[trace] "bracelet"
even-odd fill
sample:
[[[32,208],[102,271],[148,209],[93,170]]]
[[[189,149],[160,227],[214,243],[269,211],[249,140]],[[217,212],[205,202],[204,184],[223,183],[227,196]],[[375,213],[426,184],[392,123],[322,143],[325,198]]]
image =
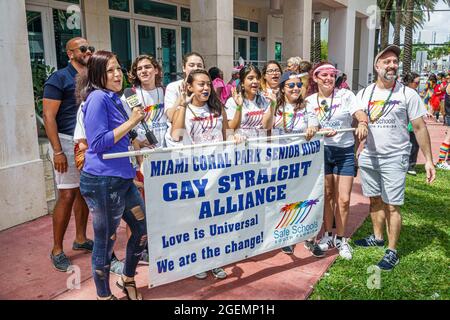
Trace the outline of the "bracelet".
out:
[[[236,107],[236,111],[242,111],[242,105],[237,105]]]
[[[360,122],[359,120],[358,125],[363,124],[368,127],[368,122],[364,120],[361,121]]]
[[[54,153],[54,156],[56,156],[64,154],[64,151],[59,151],[61,152]]]

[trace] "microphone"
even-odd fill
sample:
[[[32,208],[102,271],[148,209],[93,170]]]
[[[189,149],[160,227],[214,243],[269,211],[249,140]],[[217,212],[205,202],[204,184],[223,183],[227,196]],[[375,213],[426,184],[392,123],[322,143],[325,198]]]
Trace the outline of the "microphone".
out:
[[[136,107],[143,107],[137,96],[135,92],[136,91],[131,88],[126,88],[124,91],[124,95],[127,103],[131,109],[135,108]],[[145,134],[146,138],[151,145],[155,145],[159,142],[153,133],[149,128],[145,120],[141,120],[141,124],[145,131]]]

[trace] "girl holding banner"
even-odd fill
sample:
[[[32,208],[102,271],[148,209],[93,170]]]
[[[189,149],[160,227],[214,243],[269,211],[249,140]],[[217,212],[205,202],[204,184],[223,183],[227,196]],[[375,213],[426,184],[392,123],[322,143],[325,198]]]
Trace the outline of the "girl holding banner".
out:
[[[357,106],[355,95],[349,90],[335,88],[335,82],[338,71],[331,63],[323,62],[315,66],[309,83],[316,92],[306,99],[307,104],[313,108],[319,120],[321,129],[333,132],[326,135],[324,140],[325,166],[325,204],[324,209],[325,213],[324,222],[325,232],[319,243],[320,248],[325,251],[333,247],[337,248],[341,257],[348,260],[352,259],[352,249],[348,243],[348,239],[344,237],[350,202],[350,197],[355,171],[355,140],[352,132],[342,132],[338,133],[334,130],[351,128],[353,119],[358,120],[358,126],[356,130],[356,136],[360,141],[366,137],[368,132],[368,118],[362,106]],[[336,222],[336,235],[332,237],[332,230],[334,217]]]
[[[239,85],[235,91],[233,91],[233,96],[226,101],[226,109],[229,127],[238,133],[248,138],[252,137],[267,136],[267,129],[271,129],[273,124],[273,115],[276,104],[276,97],[274,93],[262,93],[259,91],[261,78],[261,73],[257,67],[250,64],[243,67],[240,71],[240,81]]]
[[[227,140],[227,133],[228,125],[227,116],[223,106],[212,87],[212,81],[207,71],[200,69],[190,72],[186,80],[186,92],[182,91],[180,100],[182,103],[177,107],[173,117],[172,127],[170,132],[172,140],[187,145],[218,142]],[[227,275],[223,268],[216,268],[211,270],[214,276],[219,279],[225,279]],[[194,276],[199,279],[204,279],[208,276],[206,272],[202,272]]]
[[[306,75],[305,73],[299,74],[297,72],[287,71],[282,75],[279,85],[280,89],[277,102],[277,105],[275,109],[273,133],[274,136],[296,133],[306,133],[306,140],[310,140],[314,136],[318,129],[319,123],[316,115],[314,111],[310,106],[306,106],[302,94],[302,89],[304,85],[301,79]],[[305,242],[305,246],[315,257],[322,257],[325,255],[312,238]],[[287,254],[294,254],[294,246],[287,246],[282,248],[282,251]]]
[[[88,147],[85,156],[85,161],[80,180],[80,190],[88,205],[93,216],[94,244],[92,256],[92,272],[97,291],[97,299],[102,300],[118,300],[111,292],[109,282],[109,275],[113,248],[116,237],[116,231],[122,218],[130,226],[132,233],[127,245],[124,271],[117,284],[130,300],[141,300],[142,296],[138,292],[134,278],[139,258],[147,242],[147,236],[144,203],[142,198],[133,182],[136,172],[135,167],[131,158],[119,158],[105,161],[102,156],[106,153],[128,152],[133,135],[132,130],[145,116],[144,110],[138,107],[134,108],[128,116],[118,95],[122,89],[123,75],[121,67],[115,55],[107,51],[97,51],[91,57],[87,66],[87,74],[82,74],[83,79],[79,82],[82,86],[79,92],[84,103],[82,109]]]

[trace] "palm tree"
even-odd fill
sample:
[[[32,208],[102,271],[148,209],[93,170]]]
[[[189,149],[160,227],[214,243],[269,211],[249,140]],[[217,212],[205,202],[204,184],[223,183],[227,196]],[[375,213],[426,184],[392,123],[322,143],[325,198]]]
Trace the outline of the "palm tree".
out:
[[[381,48],[385,48],[388,44],[389,38],[389,25],[392,11],[393,3],[394,0],[378,0],[378,5],[381,9],[380,19],[381,25]]]
[[[402,10],[404,2],[403,0],[396,0],[395,13],[394,33],[394,39],[393,43],[398,46],[400,46],[400,32],[403,18],[403,14]]]
[[[406,20],[405,34],[404,45],[404,52],[403,71],[403,75],[410,73],[411,69],[412,55],[412,49],[413,27],[414,9],[415,5],[414,0],[407,0],[406,9],[407,7]]]

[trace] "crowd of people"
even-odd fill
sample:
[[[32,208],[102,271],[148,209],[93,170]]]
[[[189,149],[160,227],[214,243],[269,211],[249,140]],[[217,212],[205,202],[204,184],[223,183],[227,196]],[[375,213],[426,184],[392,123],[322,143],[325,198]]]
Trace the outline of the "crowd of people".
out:
[[[130,300],[142,299],[134,279],[138,263],[148,263],[143,177],[140,171],[141,158],[135,157],[104,160],[103,154],[147,148],[159,148],[234,140],[238,144],[248,138],[303,133],[308,141],[324,130],[324,154],[325,194],[323,234],[304,242],[304,246],[316,257],[325,257],[326,251],[336,247],[343,259],[353,259],[347,231],[352,185],[359,169],[364,195],[370,198],[370,212],[375,232],[365,238],[354,241],[355,246],[385,246],[383,227],[387,223],[388,247],[378,266],[384,270],[392,270],[399,261],[396,248],[401,226],[400,206],[404,203],[406,172],[414,169],[419,147],[426,157],[425,168],[429,184],[435,179],[429,136],[424,120],[427,110],[415,89],[416,75],[409,76],[404,84],[397,81],[400,49],[390,45],[376,56],[374,66],[378,75],[377,81],[354,95],[346,82],[346,76],[326,61],[314,65],[297,57],[288,59],[285,71],[277,61],[268,61],[262,70],[251,64],[235,67],[230,81],[225,84],[223,72],[217,66],[207,70],[202,54],[192,52],[183,57],[183,78],[163,87],[161,65],[150,55],[140,55],[134,61],[129,72],[125,74],[116,54],[108,51],[96,51],[84,38],[73,38],[66,44],[69,65],[51,75],[44,86],[44,121],[51,148],[51,154],[59,196],[53,214],[54,245],[50,255],[52,264],[58,271],[66,271],[72,264],[64,252],[62,243],[73,208],[76,219],[76,236],[72,249],[92,251],[92,271],[98,299],[117,299],[110,291],[109,272],[121,275],[116,284]],[[122,219],[127,223],[126,257],[120,261],[113,252],[117,229]],[[127,76],[141,106],[131,108],[123,89],[123,78]],[[92,216],[94,240],[85,237],[89,212]],[[218,279],[227,278],[224,268],[214,268],[211,273]],[[146,136],[148,128],[158,140],[151,145]],[[445,164],[448,149],[448,138],[441,148]],[[449,85],[445,97],[445,111],[449,111]],[[285,254],[294,254],[294,246],[281,248]],[[203,280],[209,275],[203,271],[194,276]],[[414,146],[410,161],[410,138]],[[355,132],[339,130],[355,128]],[[448,126],[450,112],[445,117]]]

